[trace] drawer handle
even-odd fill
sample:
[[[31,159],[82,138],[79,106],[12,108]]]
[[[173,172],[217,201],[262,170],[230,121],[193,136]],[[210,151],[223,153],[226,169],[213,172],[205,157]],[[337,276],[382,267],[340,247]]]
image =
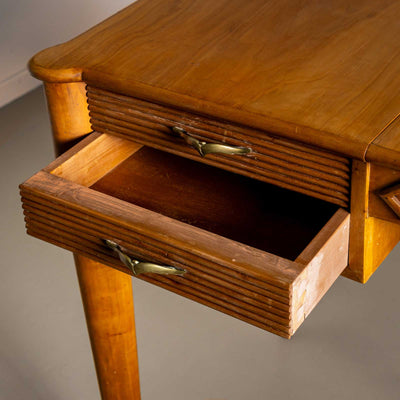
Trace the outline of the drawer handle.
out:
[[[214,153],[223,154],[235,155],[240,155],[247,154],[251,152],[250,148],[238,146],[231,146],[215,143],[209,143],[201,141],[191,136],[182,128],[175,126],[170,129],[186,141],[185,142],[198,151],[201,156],[204,157],[208,154]]]
[[[123,252],[120,246],[116,243],[110,240],[106,239],[104,241],[106,245],[115,251],[118,255],[123,264],[127,266],[133,273],[135,275],[146,273],[152,273],[166,275],[178,275],[183,276],[187,271],[184,269],[178,268],[171,266],[164,266],[152,263],[147,262],[143,262],[133,259]]]

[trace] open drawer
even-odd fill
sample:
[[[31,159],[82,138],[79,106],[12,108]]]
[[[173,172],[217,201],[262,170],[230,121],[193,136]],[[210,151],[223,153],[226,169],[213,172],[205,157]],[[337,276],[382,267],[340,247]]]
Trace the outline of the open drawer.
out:
[[[286,338],[291,336],[348,264],[349,213],[335,205],[207,165],[149,148],[112,135],[94,133],[21,185],[21,192],[28,233],[39,238],[131,274],[142,272],[135,269],[133,265],[155,263],[170,266],[178,275],[142,273],[138,277]]]

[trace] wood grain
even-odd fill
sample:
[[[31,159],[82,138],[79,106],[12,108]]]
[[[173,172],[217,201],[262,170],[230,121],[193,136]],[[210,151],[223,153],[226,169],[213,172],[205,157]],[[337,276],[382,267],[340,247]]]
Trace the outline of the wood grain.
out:
[[[79,156],[66,154],[58,161],[49,165],[46,170],[53,174],[80,184],[84,186],[89,186],[93,184],[115,167],[134,153],[139,150],[142,146],[136,143],[127,141],[110,135],[91,136],[79,144]]]
[[[306,2],[259,0],[248,2],[237,0],[141,0],[71,41],[39,53],[31,60],[30,67],[33,74],[41,79],[54,82],[83,80],[93,85],[115,92],[155,101],[177,108],[230,121],[277,134],[363,160],[370,143],[396,118],[400,111],[399,36],[400,3],[388,0],[352,1],[315,0]],[[398,148],[389,148],[397,153]]]
[[[174,111],[165,107],[126,96],[118,95],[96,88],[88,87],[88,100],[92,126],[98,132],[109,133],[133,140],[137,142],[238,173],[334,203],[346,208],[349,202],[350,168],[348,159],[295,142],[271,136],[265,133],[262,139],[257,138],[257,132],[187,113]],[[174,125],[184,129],[193,137],[201,141],[236,146],[244,146],[252,149],[251,153],[244,156],[209,155],[203,159],[181,139],[172,134],[171,129]]]

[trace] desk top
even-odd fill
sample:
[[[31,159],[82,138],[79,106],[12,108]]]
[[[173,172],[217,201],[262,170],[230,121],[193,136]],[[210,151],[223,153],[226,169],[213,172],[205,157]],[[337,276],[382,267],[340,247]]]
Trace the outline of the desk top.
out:
[[[384,164],[400,169],[400,94],[400,1],[386,0],[311,0],[304,2],[289,0],[141,0],[69,42],[43,51],[31,59],[30,66],[33,75],[48,82],[68,82],[81,81],[120,93],[156,101],[170,106],[268,131],[360,159]]]

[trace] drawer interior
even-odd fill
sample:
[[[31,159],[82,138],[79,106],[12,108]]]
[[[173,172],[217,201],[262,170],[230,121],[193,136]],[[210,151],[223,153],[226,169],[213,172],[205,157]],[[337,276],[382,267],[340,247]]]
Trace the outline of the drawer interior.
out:
[[[294,261],[298,256],[334,214],[338,206],[298,193],[294,192],[194,161],[146,147],[142,147],[91,186],[93,189],[147,209],[225,237],[259,249]]]

